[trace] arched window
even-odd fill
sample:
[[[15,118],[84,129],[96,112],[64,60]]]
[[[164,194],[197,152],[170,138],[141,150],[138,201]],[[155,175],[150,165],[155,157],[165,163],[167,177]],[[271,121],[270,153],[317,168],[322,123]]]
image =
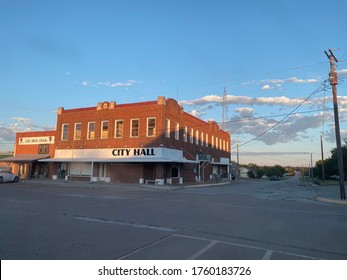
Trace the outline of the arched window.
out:
[[[173,166],[171,170],[171,177],[175,178],[179,177],[179,170],[177,166]]]

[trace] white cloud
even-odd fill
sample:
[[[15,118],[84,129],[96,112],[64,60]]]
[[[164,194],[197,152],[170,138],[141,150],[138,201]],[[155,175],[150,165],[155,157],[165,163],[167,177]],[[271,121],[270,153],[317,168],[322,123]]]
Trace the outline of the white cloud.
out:
[[[34,123],[32,119],[20,117],[16,117],[12,118],[13,122],[12,122],[6,126],[3,122],[0,126],[0,142],[7,142],[9,141],[14,142],[16,138],[16,133],[19,132],[32,131],[45,130],[43,131],[49,130],[53,130],[56,128],[47,126],[46,125],[42,126],[39,125]]]
[[[245,110],[235,110],[235,112],[239,112],[239,115],[235,115],[230,119],[232,130],[232,134],[238,136],[245,134],[250,135],[252,137],[256,137],[262,134],[274,126],[275,127],[256,140],[263,142],[268,145],[272,145],[280,143],[286,143],[296,141],[300,141],[311,136],[308,130],[318,128],[322,125],[321,119],[322,121],[321,113],[307,116],[299,114],[292,115],[279,125],[275,126],[279,120],[269,117],[260,118],[250,111],[250,109],[246,119],[243,114]]]
[[[5,126],[0,126],[0,139],[2,139],[6,141],[14,141],[15,139],[15,133],[12,129],[4,127]]]
[[[343,78],[347,78],[347,69],[342,69],[338,71],[337,70],[338,77]]]
[[[32,119],[19,117],[14,117],[13,120],[17,122],[13,123],[11,123],[10,126],[11,129],[16,132],[23,131],[27,131],[36,130],[40,127],[39,126],[33,123]]]
[[[232,104],[241,105],[239,104],[248,105],[267,105],[294,106],[302,103],[303,99],[299,98],[290,99],[284,96],[274,97],[253,97],[243,96],[227,95],[227,103]],[[216,95],[209,95],[193,100],[185,100],[179,101],[179,104],[183,106],[198,106],[212,104],[217,105],[221,105],[223,101],[223,97]]]
[[[200,118],[206,114],[204,109],[202,108],[199,110],[192,110],[191,109],[190,114],[196,117]]]
[[[291,78],[283,79],[267,79],[259,81],[262,83],[269,84],[275,84],[277,85],[287,83],[315,83],[320,82],[316,79],[302,79],[295,77],[289,77]]]
[[[83,81],[81,84],[84,86],[89,87],[87,86],[96,87],[131,87],[140,82],[133,80],[128,80],[124,82],[109,82],[111,81],[102,82],[92,83],[88,81]]]
[[[269,90],[273,88],[269,85],[267,84],[263,86],[262,89],[263,90]]]
[[[191,110],[190,114],[196,117],[198,116],[198,111],[196,110]]]
[[[319,80],[313,79],[305,79],[307,80],[296,78],[297,77],[292,77],[290,78],[285,80],[285,82],[292,83],[317,83],[318,81]]]
[[[240,114],[240,117],[245,118],[249,118],[253,117],[254,108],[253,110],[253,108],[245,107],[243,108],[237,108],[234,110],[235,112]]]
[[[262,83],[269,84],[282,84],[286,81],[285,80],[277,79],[267,79],[259,81]]]

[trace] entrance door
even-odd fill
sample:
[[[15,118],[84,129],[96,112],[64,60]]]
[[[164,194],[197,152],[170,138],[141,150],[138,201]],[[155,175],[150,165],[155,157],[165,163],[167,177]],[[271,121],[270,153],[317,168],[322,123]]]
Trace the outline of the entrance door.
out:
[[[151,163],[148,163],[144,164],[144,180],[155,180],[156,178],[156,168],[155,164]]]
[[[99,174],[98,176],[100,181],[105,181],[106,173],[106,163],[100,163],[99,166]]]

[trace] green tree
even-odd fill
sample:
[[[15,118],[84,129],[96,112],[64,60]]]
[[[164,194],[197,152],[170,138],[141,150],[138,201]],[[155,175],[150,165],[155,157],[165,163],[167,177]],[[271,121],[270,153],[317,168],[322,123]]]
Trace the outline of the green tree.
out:
[[[283,167],[279,165],[277,165],[273,166],[267,167],[266,172],[266,176],[268,177],[277,176],[282,177],[284,175],[285,171],[284,167]]]
[[[331,176],[340,174],[339,173],[338,167],[337,152],[337,148],[333,148],[331,151],[331,156],[328,158],[324,160],[325,179],[327,179],[331,178]],[[347,177],[347,147],[347,140],[345,140],[345,144],[342,147],[343,162],[344,168],[344,175],[346,179]],[[320,160],[321,161],[317,161],[314,170],[314,177],[318,177],[318,178],[322,179],[322,161]]]
[[[257,172],[257,176],[260,180],[265,174],[266,176],[266,169],[263,167],[259,167],[256,172]]]

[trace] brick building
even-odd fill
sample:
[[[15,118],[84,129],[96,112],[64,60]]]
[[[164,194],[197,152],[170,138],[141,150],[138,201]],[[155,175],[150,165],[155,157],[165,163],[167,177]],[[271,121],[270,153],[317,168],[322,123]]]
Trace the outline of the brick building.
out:
[[[59,108],[57,114],[57,122],[53,147],[54,154],[49,150],[50,158],[42,159],[38,162],[49,164],[48,172],[51,178],[82,179],[90,181],[122,182],[168,184],[177,184],[185,182],[205,181],[215,177],[222,177],[229,178],[230,154],[230,134],[220,129],[216,122],[212,121],[206,122],[189,114],[173,99],[161,97],[154,101],[126,104],[117,104],[113,102],[99,102],[95,107],[69,109]]]
[[[36,131],[34,132],[20,132],[16,134],[16,142],[13,156],[2,158],[0,161],[5,162],[11,164],[11,168],[13,173],[17,174],[21,178],[47,178],[50,172],[48,163],[40,162],[38,161],[41,159],[49,158],[54,156],[54,146],[56,131]]]

